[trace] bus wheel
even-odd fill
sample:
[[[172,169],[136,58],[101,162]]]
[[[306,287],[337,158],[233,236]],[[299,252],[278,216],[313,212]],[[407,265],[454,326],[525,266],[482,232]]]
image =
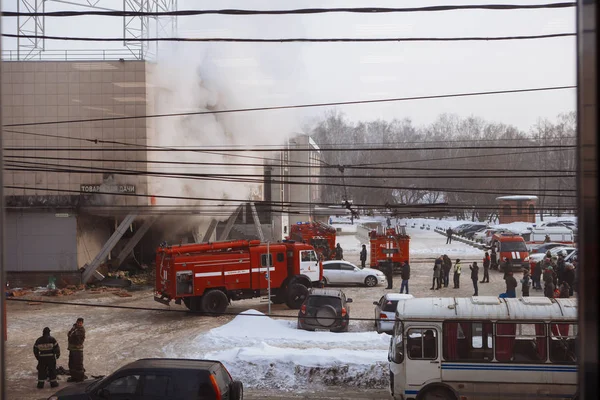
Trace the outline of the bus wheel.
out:
[[[221,314],[225,311],[227,307],[229,302],[227,297],[225,293],[219,290],[213,290],[208,292],[203,296],[201,304],[201,308],[202,312],[209,314],[217,315]]]
[[[433,388],[425,391],[423,395],[418,397],[417,400],[456,400],[456,396],[447,389],[441,388]]]

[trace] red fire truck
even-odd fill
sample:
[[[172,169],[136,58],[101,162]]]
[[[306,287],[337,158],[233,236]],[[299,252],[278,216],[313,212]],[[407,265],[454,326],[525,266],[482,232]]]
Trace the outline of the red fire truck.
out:
[[[257,240],[234,240],[219,242],[168,246],[162,245],[157,249],[156,264],[155,301],[168,305],[172,299],[179,305],[182,301],[192,311],[211,313],[223,313],[231,301],[264,296],[268,295],[268,278],[270,274],[271,301],[276,304],[286,303],[291,309],[299,309],[308,293],[308,288],[319,285],[322,281],[322,267],[312,246],[302,243],[287,241],[267,245]]]
[[[291,226],[291,239],[294,240],[307,243],[313,246],[322,260],[330,260],[335,258],[336,234],[336,229],[329,225],[319,222],[304,222]]]
[[[384,233],[378,233],[375,229],[369,233],[370,241],[370,252],[371,258],[370,263],[370,267],[380,269],[381,264],[387,262],[391,262],[393,267],[393,272],[399,272],[401,266],[404,261],[409,262],[409,249],[410,237],[403,232],[399,232],[394,228],[387,228]]]

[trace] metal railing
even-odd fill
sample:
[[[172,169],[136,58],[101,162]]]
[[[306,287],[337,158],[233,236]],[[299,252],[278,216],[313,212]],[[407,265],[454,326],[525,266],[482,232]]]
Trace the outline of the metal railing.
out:
[[[114,61],[122,59],[125,60],[143,60],[142,51],[126,49],[100,49],[78,50],[46,50],[27,54],[22,51],[12,50],[2,50],[1,55],[3,61]]]

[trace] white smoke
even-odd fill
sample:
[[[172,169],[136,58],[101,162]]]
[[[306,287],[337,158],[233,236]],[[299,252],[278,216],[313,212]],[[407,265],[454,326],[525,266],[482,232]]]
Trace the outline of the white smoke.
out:
[[[282,104],[283,93],[295,90],[293,82],[288,87],[274,88],[269,74],[284,74],[287,67],[281,67],[281,53],[271,53],[268,48],[259,49],[235,45],[236,53],[230,49],[196,43],[175,44],[161,47],[156,64],[148,65],[148,114],[159,114],[249,108]],[[300,131],[300,122],[293,111],[253,112],[197,115],[148,119],[148,146],[179,147],[193,147],[246,148],[250,146],[271,146],[282,147],[290,137]],[[212,217],[225,220],[238,204],[249,199],[262,200],[262,183],[233,182],[213,180],[149,177],[149,193],[159,196],[179,196],[195,198],[226,199],[240,199],[238,203],[202,200],[156,198],[156,205],[164,207],[185,208],[196,205],[199,212],[193,223],[201,234]],[[148,152],[148,161],[197,162],[219,163],[214,166],[171,164],[150,164],[149,169],[169,173],[192,173],[255,174],[254,179],[262,180],[263,166],[250,166],[246,164],[263,164],[266,158],[280,158],[276,152],[259,153],[255,152],[210,154],[190,151],[165,152]],[[228,205],[216,216],[212,206],[210,211],[204,207],[218,204]],[[290,58],[282,63],[294,63],[296,59],[291,52]]]

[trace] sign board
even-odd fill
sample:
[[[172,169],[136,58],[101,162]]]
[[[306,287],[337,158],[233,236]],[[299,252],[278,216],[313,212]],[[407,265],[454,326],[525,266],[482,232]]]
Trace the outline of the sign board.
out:
[[[80,191],[84,193],[97,193],[101,192],[110,193],[136,193],[136,186],[128,184],[112,184],[108,185],[104,184],[81,184],[80,187]]]

